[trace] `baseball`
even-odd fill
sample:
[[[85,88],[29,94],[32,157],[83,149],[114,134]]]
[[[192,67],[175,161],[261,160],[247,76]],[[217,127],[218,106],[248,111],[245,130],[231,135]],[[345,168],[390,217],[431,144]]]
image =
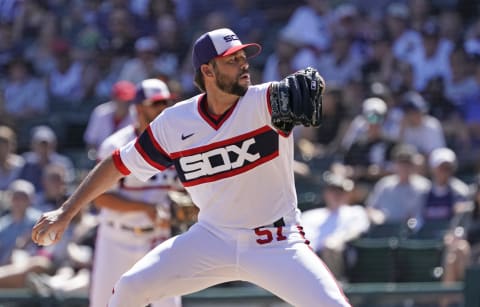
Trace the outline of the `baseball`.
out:
[[[56,233],[55,232],[51,232],[42,240],[43,241],[39,244],[45,246],[51,245],[54,241],[56,237]]]

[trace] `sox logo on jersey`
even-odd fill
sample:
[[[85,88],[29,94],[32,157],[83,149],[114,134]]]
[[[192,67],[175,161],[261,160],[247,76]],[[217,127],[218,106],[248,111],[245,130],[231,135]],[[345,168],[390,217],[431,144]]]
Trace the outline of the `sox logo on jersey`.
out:
[[[175,161],[176,166],[179,171],[179,177],[185,186],[190,186],[200,183],[208,182],[238,174],[248,170],[255,166],[266,162],[278,155],[278,138],[274,138],[275,132],[266,126],[249,133],[240,136],[207,146],[172,154],[172,157]]]
[[[250,145],[254,144],[255,140],[251,138],[242,143],[241,147],[234,145],[230,145],[223,148],[217,148],[204,153],[181,158],[179,161],[181,168],[184,171],[185,179],[189,180],[207,175],[211,175],[231,169],[235,169],[243,166],[245,161],[253,162],[259,159],[260,157],[259,153],[252,154],[248,153]],[[220,160],[220,164],[215,166],[211,165],[217,156]],[[230,157],[229,153],[233,153],[237,154],[236,160],[232,161]]]

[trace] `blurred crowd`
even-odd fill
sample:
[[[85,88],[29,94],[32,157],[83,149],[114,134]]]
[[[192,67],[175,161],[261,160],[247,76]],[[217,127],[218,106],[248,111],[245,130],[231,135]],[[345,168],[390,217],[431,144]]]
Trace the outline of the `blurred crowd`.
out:
[[[323,99],[323,123],[320,129],[298,127],[294,131],[299,196],[308,186],[321,196],[300,205],[313,248],[327,263],[338,277],[348,279],[346,264],[340,261],[348,243],[378,224],[407,223],[413,231],[432,221],[445,221],[449,229],[442,238],[444,242],[443,280],[462,281],[464,269],[479,257],[480,194],[478,174],[480,170],[480,4],[472,0],[394,0],[372,1],[307,0],[303,1],[273,0],[129,0],[0,0],[0,191],[0,287],[19,287],[39,281],[29,273],[48,273],[48,277],[77,278],[82,288],[94,248],[95,210],[84,211],[63,243],[53,248],[40,248],[30,243],[29,233],[39,214],[60,205],[86,169],[95,165],[95,152],[103,140],[115,131],[132,123],[130,103],[137,83],[148,78],[158,78],[165,81],[178,100],[196,94],[190,50],[192,43],[201,33],[223,27],[231,28],[245,42],[257,42],[263,45],[263,53],[250,62],[253,83],[274,81],[307,66],[316,67],[325,79],[328,87]]]

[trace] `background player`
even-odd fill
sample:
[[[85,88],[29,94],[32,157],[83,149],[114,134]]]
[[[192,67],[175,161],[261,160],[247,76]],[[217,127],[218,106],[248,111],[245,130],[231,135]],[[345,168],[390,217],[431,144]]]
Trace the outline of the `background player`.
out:
[[[156,299],[194,292],[216,284],[233,280],[242,280],[254,283],[272,292],[294,306],[349,306],[347,300],[324,264],[309,247],[300,226],[293,172],[293,138],[290,132],[296,124],[319,126],[321,111],[321,97],[324,87],[323,78],[311,67],[295,73],[280,81],[251,86],[248,58],[257,54],[261,49],[258,44],[242,44],[236,34],[228,29],[219,29],[204,34],[195,43],[193,50],[193,61],[196,72],[195,83],[205,93],[198,95],[167,109],[155,119],[139,138],[116,151],[95,167],[61,208],[44,214],[32,231],[32,239],[40,245],[58,241],[72,217],[84,206],[122,177],[132,172],[140,179],[145,180],[174,164],[181,181],[200,210],[197,223],[186,232],[162,243],[135,264],[117,283],[109,303],[110,307],[130,307],[143,306]]]
[[[134,121],[133,115],[129,111],[130,103],[135,96],[135,84],[125,80],[117,81],[112,87],[111,92],[111,100],[100,104],[94,108],[90,115],[89,120],[84,133],[84,140],[89,150],[92,150],[92,153],[96,153],[103,141],[115,132],[127,126],[131,125]],[[94,159],[95,155],[91,157]]]
[[[133,176],[127,176],[121,179],[113,189],[95,199],[94,204],[100,208],[99,221],[99,227],[96,244],[92,278],[92,286],[90,292],[90,307],[106,307],[114,285],[121,275],[158,243],[163,241],[171,236],[169,220],[170,216],[170,201],[166,193],[171,189],[180,188],[175,170],[167,169],[160,175],[154,176],[145,182],[140,181]],[[136,95],[133,101],[135,108],[135,123],[120,130],[106,139],[99,148],[98,155],[99,160],[103,159],[108,156],[116,149],[135,139],[143,131],[153,119],[172,103],[171,95],[167,86],[163,81],[156,79],[148,79],[143,81],[137,86]],[[170,307],[181,306],[180,297],[175,297],[156,302],[152,307]]]

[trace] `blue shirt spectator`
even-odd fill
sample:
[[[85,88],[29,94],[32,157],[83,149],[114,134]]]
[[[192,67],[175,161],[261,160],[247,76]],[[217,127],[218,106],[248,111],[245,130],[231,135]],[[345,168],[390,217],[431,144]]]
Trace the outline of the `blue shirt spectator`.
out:
[[[10,183],[17,179],[23,166],[25,162],[23,158],[15,153],[16,141],[16,136],[14,131],[10,128],[6,126],[0,126],[0,190],[6,190]]]
[[[16,180],[10,185],[8,190],[9,198],[9,208],[10,212],[6,215],[0,218],[0,265],[8,264],[11,260],[12,252],[16,249],[23,249],[31,247],[31,241],[30,236],[32,228],[40,216],[39,212],[31,208],[35,192],[35,189],[33,185],[27,181],[23,180]]]
[[[55,132],[47,126],[38,126],[33,129],[32,142],[32,151],[24,153],[23,156],[26,162],[19,176],[21,178],[29,181],[33,183],[37,192],[43,191],[42,183],[41,183],[44,170],[47,165],[52,164],[61,164],[66,170],[66,174],[67,182],[70,183],[73,181],[75,173],[72,161],[68,157],[56,152],[56,148],[57,140]]]
[[[17,58],[9,63],[8,67],[8,78],[5,85],[4,91],[5,109],[8,115],[18,119],[31,119],[48,112],[47,91],[45,83],[41,79],[34,77],[32,65],[27,61],[21,58]],[[35,96],[35,100],[31,98]]]

